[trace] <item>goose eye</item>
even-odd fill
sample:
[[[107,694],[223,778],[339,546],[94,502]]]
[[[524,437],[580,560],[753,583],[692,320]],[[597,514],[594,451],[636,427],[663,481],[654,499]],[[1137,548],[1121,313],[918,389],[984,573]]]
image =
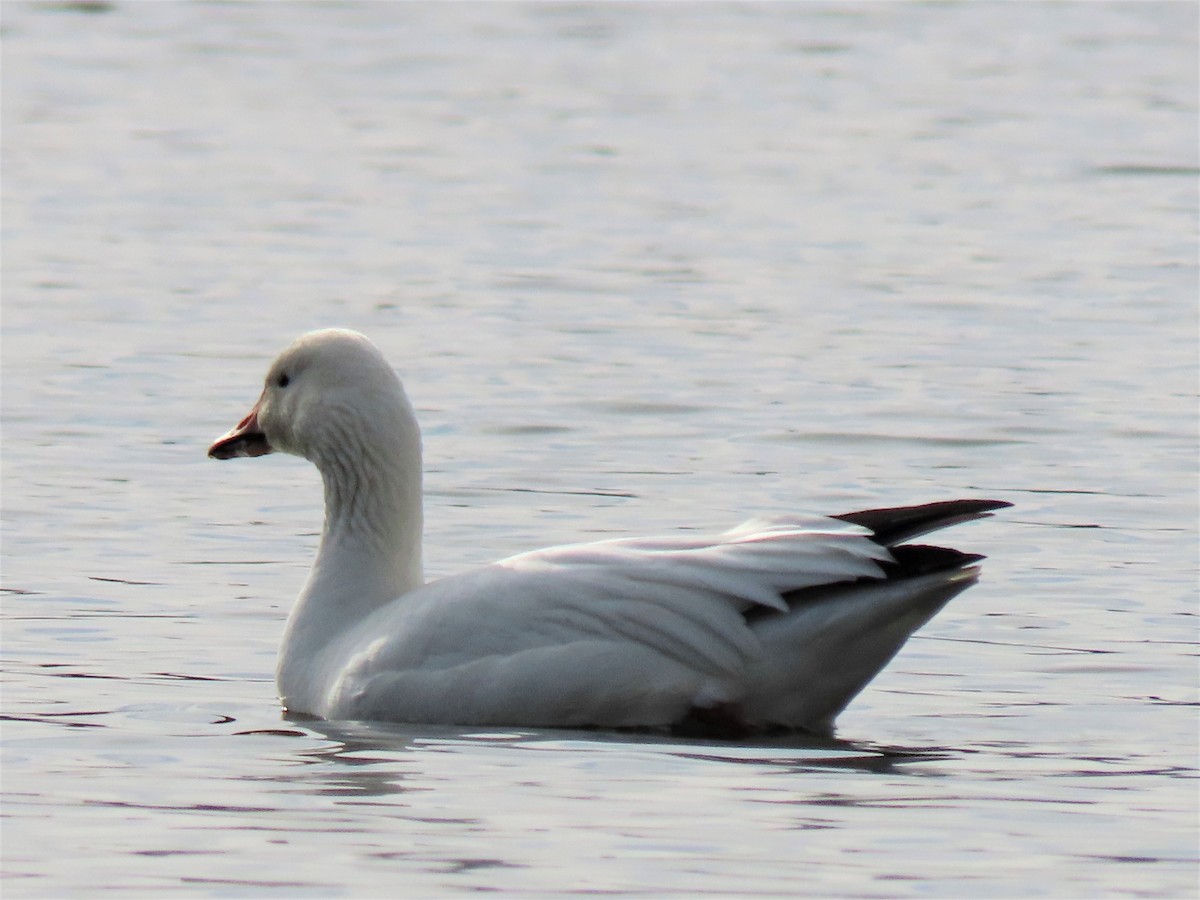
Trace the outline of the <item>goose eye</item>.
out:
[[[282,373],[277,377],[276,382],[277,386],[281,388],[285,388],[289,385],[290,381],[290,377],[286,373]]]

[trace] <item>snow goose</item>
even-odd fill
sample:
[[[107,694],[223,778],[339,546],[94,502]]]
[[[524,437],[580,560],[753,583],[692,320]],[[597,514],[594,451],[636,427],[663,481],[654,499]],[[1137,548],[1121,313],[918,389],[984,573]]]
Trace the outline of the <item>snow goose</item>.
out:
[[[992,500],[959,500],[825,517],[796,515],[753,520],[721,534],[611,540],[538,550],[427,584],[422,575],[422,471],[420,430],[400,381],[379,350],[363,334],[330,328],[303,335],[282,353],[269,370],[261,396],[249,414],[208,449],[217,460],[285,451],[315,463],[324,482],[325,519],[316,561],[287,622],[277,669],[277,686],[287,711],[316,717],[467,725],[639,727],[734,736],[777,728],[828,732],[836,716],[900,649],[911,634],[978,578],[981,556],[904,542],[927,532],[989,515],[1010,503]]]

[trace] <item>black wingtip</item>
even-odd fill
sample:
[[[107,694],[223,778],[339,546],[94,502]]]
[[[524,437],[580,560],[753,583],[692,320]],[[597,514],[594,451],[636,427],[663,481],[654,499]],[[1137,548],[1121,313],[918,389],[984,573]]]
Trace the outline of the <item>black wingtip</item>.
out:
[[[934,546],[908,544],[890,548],[895,564],[884,564],[890,578],[912,578],[930,574],[964,568],[984,560],[985,556],[981,554],[965,553],[954,549]]]
[[[875,542],[891,547],[905,540],[960,523],[988,517],[996,510],[1013,506],[1009,501],[986,499],[963,499],[937,502],[915,506],[866,510],[833,516],[834,518],[867,528],[873,533]]]

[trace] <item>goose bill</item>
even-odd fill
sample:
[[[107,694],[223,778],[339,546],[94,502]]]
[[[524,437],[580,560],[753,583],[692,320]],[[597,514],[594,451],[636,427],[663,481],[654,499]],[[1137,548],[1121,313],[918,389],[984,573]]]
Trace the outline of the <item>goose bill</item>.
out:
[[[272,453],[273,449],[259,425],[257,416],[258,410],[257,406],[232,429],[213,443],[208,452],[209,456],[216,459],[228,459],[240,457],[258,457]]]

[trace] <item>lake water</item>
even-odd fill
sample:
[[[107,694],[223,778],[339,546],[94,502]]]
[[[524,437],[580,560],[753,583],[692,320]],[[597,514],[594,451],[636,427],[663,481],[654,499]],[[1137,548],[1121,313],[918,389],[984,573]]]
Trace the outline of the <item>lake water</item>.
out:
[[[473,893],[901,897],[1197,896],[1197,8],[1195,4],[273,4],[5,3],[3,10],[3,871],[5,896],[425,897]],[[281,626],[312,558],[321,517],[318,476],[300,459],[207,461],[206,446],[247,411],[273,354],[304,329],[338,323],[368,332],[404,376],[426,433],[428,569],[433,577],[551,542],[728,526],[759,512],[829,512],[964,496],[1007,498],[1016,508],[953,533],[950,545],[988,554],[983,581],[935,618],[840,719],[839,741],[689,742],[608,734],[295,722],[281,718],[272,678]]]

